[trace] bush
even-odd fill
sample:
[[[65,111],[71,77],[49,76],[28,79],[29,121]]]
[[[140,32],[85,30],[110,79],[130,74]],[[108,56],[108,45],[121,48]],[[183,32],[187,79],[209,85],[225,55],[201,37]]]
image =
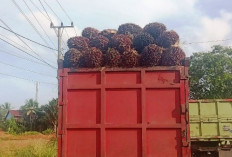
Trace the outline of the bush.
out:
[[[24,132],[25,131],[25,127],[19,122],[14,119],[9,119],[11,120],[7,120],[4,124],[4,127],[3,127],[5,131],[6,131],[11,134],[20,134]]]
[[[42,134],[46,135],[53,134],[55,132],[51,129],[49,128],[47,129],[43,131],[42,130]]]

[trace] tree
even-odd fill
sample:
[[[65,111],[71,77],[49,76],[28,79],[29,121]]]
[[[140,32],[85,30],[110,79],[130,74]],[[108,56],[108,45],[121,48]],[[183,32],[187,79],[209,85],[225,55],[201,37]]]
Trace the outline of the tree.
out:
[[[27,126],[28,120],[29,119],[30,130],[32,131],[33,129],[33,125],[37,117],[38,106],[38,102],[33,100],[34,99],[28,99],[30,100],[26,100],[26,102],[24,106],[21,106],[21,110],[22,110],[24,114],[24,118]]]
[[[193,99],[209,99],[232,98],[232,48],[228,47],[224,47],[217,45],[212,47],[212,51],[210,52],[204,52],[194,53],[190,58],[190,67],[189,71],[190,79],[190,98]]]
[[[3,121],[9,109],[10,111],[11,107],[11,104],[7,102],[3,104],[0,106],[0,121]]]
[[[41,108],[44,112],[45,110],[45,118],[48,124],[49,123],[50,123],[52,127],[55,132],[57,131],[58,119],[58,112],[57,99],[51,99],[53,100],[49,101],[49,103],[43,106],[41,106]]]

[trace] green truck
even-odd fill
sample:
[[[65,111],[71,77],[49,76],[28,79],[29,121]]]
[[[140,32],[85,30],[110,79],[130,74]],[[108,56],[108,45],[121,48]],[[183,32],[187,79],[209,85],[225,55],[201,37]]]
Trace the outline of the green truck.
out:
[[[189,113],[190,131],[192,151],[192,156],[195,157],[232,157],[232,103],[232,99],[210,99],[206,100],[189,100]]]

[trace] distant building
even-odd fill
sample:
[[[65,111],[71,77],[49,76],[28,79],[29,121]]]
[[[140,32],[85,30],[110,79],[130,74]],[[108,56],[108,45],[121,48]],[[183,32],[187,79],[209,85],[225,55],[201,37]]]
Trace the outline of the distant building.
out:
[[[5,120],[9,120],[13,118],[13,119],[18,120],[20,120],[22,118],[22,114],[20,110],[9,110],[6,115],[5,118]]]

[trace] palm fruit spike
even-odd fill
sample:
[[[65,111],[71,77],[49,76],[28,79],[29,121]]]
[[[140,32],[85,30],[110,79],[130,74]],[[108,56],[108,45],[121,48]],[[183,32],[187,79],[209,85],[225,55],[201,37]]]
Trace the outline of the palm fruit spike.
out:
[[[117,32],[117,30],[113,29],[106,29],[102,31],[98,34],[101,35],[102,35],[110,40]]]
[[[82,36],[87,38],[90,39],[91,39],[97,36],[99,32],[97,29],[89,27],[85,28],[82,32]]]
[[[161,61],[162,53],[163,52],[162,48],[154,44],[149,44],[151,45],[146,46],[141,54],[140,63],[143,66],[148,67],[160,65]]]
[[[129,50],[128,50],[124,52],[123,53],[121,57],[121,66],[125,68],[130,68],[138,66],[139,62],[139,59],[140,57],[137,51],[133,49]]]
[[[67,44],[69,48],[74,48],[78,50],[82,51],[87,49],[89,44],[89,39],[85,37],[79,36],[75,36],[77,37],[73,37],[68,40]]]
[[[90,40],[90,44],[89,44],[91,47],[95,47],[99,49],[103,52],[107,51],[108,47],[109,39],[101,35],[99,35],[91,39]]]
[[[172,31],[165,31],[162,35],[158,41],[158,44],[163,47],[166,48],[168,48],[172,46],[173,45],[174,45],[179,42],[179,36],[175,31],[171,30]]]
[[[164,24],[156,22],[152,23],[150,23],[145,26],[143,30],[151,35],[155,40],[156,42],[157,38],[159,38],[161,36],[164,31],[166,31],[166,26]]]
[[[115,34],[112,38],[110,43],[110,47],[117,49],[119,52],[120,53],[124,53],[122,52],[127,51],[131,49],[132,43],[132,42],[128,36],[121,34]]]
[[[135,37],[133,41],[133,45],[138,52],[139,53],[141,53],[145,47],[149,45],[149,44],[153,44],[154,43],[154,39],[150,34],[146,33],[141,33],[139,34]]]
[[[75,68],[79,67],[82,63],[82,59],[80,59],[84,56],[83,55],[79,50],[73,48],[69,49],[65,54],[64,59],[64,67],[68,68],[75,67]]]
[[[102,65],[102,52],[98,49],[95,47],[91,47],[93,48],[89,48],[87,52],[86,50],[84,55],[85,61],[85,66],[89,68],[94,68],[101,67]]]
[[[162,60],[161,65],[168,66],[177,66],[182,65],[183,62],[185,58],[185,54],[183,50],[181,48],[172,46],[171,48],[165,50],[162,55]]]
[[[112,48],[113,49],[108,49],[108,50],[105,55],[104,58],[104,65],[107,67],[115,67],[119,66],[121,60],[121,56],[119,52],[116,50]]]
[[[127,24],[123,24],[119,26],[118,30],[118,34],[121,34],[128,35],[132,41],[136,35],[142,32],[142,28],[138,25],[131,23],[125,23]]]

